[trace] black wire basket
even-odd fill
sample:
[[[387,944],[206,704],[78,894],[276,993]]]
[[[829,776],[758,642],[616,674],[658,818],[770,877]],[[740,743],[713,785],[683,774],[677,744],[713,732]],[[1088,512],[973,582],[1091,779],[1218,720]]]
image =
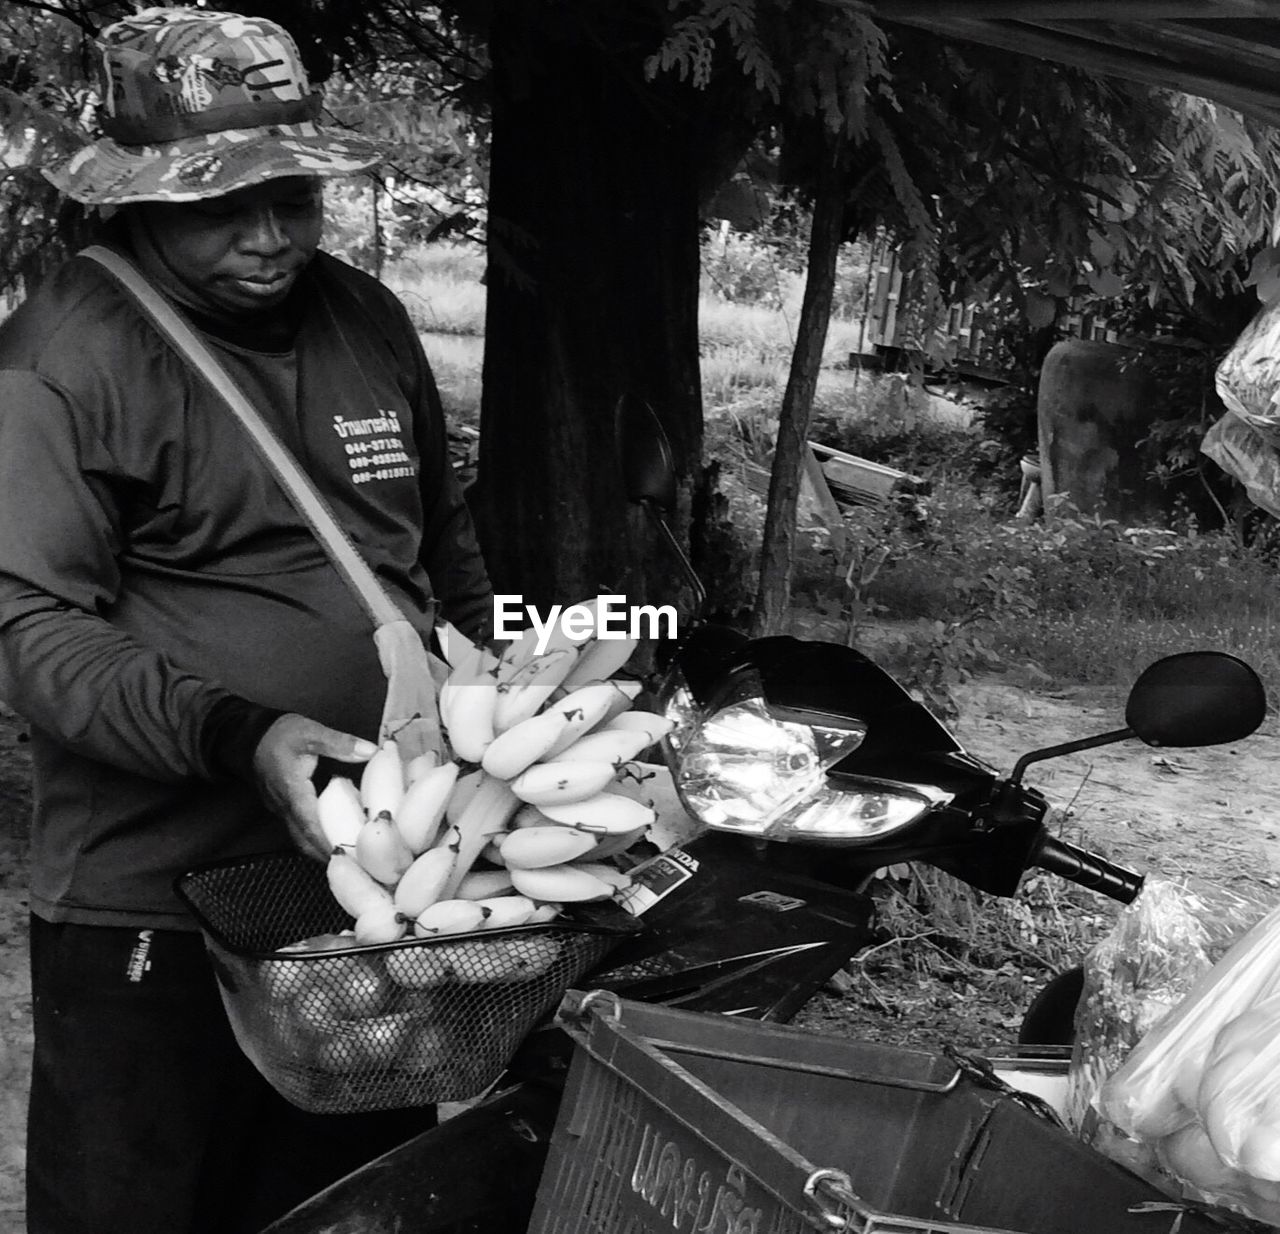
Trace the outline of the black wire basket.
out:
[[[471,1099],[497,1080],[526,1034],[559,1003],[563,993],[636,927],[615,904],[580,906],[571,918],[529,926],[359,947],[336,935],[352,923],[328,890],[324,865],[293,852],[248,857],[201,867],[180,877],[175,888],[202,930],[229,1020],[241,1049],[278,1092],[296,1106],[314,1113],[354,1113]],[[281,953],[280,949],[306,939],[314,949]]]

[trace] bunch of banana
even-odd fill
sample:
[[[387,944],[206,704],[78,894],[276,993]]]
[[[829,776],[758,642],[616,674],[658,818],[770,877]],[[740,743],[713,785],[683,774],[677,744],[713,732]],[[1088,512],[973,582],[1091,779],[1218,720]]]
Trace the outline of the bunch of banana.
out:
[[[354,920],[352,940],[358,946],[514,927],[554,919],[564,903],[614,897],[630,881],[610,860],[632,845],[654,820],[654,811],[627,786],[634,759],[668,731],[671,723],[658,715],[630,710],[639,686],[608,678],[627,662],[635,640],[586,638],[575,642],[554,631],[541,652],[534,631],[514,640],[500,656],[450,630],[443,644],[453,666],[439,693],[441,719],[454,759],[439,763],[427,755],[404,764],[394,741],[387,741],[364,767],[359,781],[333,777],[319,796],[319,822],[333,850],[327,866],[328,885],[338,903]]]

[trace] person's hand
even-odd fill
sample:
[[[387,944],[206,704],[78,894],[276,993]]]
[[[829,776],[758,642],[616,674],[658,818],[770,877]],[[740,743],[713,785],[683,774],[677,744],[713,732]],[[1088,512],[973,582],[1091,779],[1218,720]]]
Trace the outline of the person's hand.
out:
[[[332,850],[319,824],[316,793],[312,778],[321,757],[352,763],[365,763],[377,750],[377,745],[331,728],[291,712],[278,718],[266,732],[255,750],[253,765],[259,789],[268,807],[284,820],[292,840],[305,854],[326,860]]]

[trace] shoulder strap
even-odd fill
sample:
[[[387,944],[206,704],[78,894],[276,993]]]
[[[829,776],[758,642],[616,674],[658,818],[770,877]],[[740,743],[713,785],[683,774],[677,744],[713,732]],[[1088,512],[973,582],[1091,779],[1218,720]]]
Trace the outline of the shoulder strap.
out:
[[[339,524],[320,493],[287,448],[273,432],[200,337],[128,259],[110,249],[95,244],[79,252],[103,266],[134,298],[179,355],[183,356],[228,406],[267,462],[281,486],[312,529],[334,565],[365,607],[374,625],[374,638],[388,685],[379,738],[395,740],[404,757],[442,749],[433,665],[417,631],[388,595]]]
[[[336,568],[358,596],[376,626],[403,619],[403,613],[395,606],[337,521],[320,493],[291,453],[270,428],[198,334],[127,258],[104,246],[94,245],[79,252],[103,266],[128,290],[177,352],[184,356],[228,406],[270,466],[279,483],[316,534]]]

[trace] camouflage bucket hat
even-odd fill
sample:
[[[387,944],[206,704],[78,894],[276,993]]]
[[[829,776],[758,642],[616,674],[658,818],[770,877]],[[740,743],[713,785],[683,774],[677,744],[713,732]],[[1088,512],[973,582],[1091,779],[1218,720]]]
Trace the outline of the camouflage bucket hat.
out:
[[[141,201],[190,201],[219,196],[246,186],[285,176],[340,176],[367,169],[379,161],[383,152],[377,142],[317,125],[321,94],[312,90],[293,40],[283,28],[264,19],[191,8],[149,8],[105,28],[97,38],[102,79],[100,120],[103,136],[44,172],[57,189],[83,203],[101,206]]]

